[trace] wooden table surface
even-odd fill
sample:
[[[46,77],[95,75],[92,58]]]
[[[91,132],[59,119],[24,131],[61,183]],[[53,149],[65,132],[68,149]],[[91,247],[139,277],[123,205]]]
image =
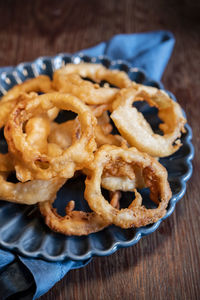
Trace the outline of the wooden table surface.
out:
[[[200,162],[198,151],[200,147],[200,23],[200,6],[197,1],[176,1],[170,0],[150,1],[146,0],[136,1],[127,0],[85,1],[78,0],[72,1],[16,1],[8,0],[0,2],[0,66],[13,65],[23,61],[30,61],[42,55],[53,55],[60,52],[74,52],[94,45],[119,33],[131,33],[162,29],[170,30],[174,33],[176,40],[175,50],[163,76],[164,86],[174,93],[187,114],[189,123],[193,129],[193,140],[196,150],[196,154],[193,165],[194,169],[193,175],[188,184],[186,194],[178,204],[173,214],[165,220],[157,231],[141,240],[137,245],[126,249],[122,249],[108,257],[94,258],[91,263],[84,268],[71,271],[46,294],[40,300],[85,299],[200,299],[200,240],[199,236],[200,232],[199,178]]]

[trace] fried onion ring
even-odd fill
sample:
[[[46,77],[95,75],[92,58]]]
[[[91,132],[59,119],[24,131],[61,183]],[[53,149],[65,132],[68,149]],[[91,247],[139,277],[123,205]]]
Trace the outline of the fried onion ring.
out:
[[[78,64],[68,64],[64,67],[60,69],[55,71],[53,77],[53,87],[57,90],[63,92],[71,93],[76,96],[80,98],[85,103],[94,105],[99,104],[107,103],[112,101],[118,91],[118,88],[112,88],[106,85],[104,87],[100,87],[99,83],[103,80],[107,81],[112,84],[120,88],[131,87],[132,83],[128,76],[125,72],[116,70],[111,70],[107,69],[99,64],[82,63]],[[96,82],[95,84],[87,80],[81,78],[89,78]]]
[[[101,216],[93,212],[88,212],[78,211],[74,210],[75,205],[75,201],[70,201],[66,207],[66,215],[63,217],[58,214],[53,206],[51,201],[47,201],[39,204],[39,208],[41,213],[45,219],[45,223],[54,231],[67,235],[75,235],[79,236],[83,235],[87,235],[91,233],[97,232],[111,224],[105,221]],[[111,196],[111,206],[115,207],[119,207],[119,203],[120,193],[115,191]]]
[[[55,178],[48,180],[35,180],[23,183],[20,182],[16,183],[8,182],[7,180],[8,172],[0,172],[0,199],[6,201],[22,204],[30,205],[35,204],[39,202],[48,201],[55,198],[56,194],[60,187],[64,184],[66,180],[62,178]]]
[[[64,184],[66,180],[61,178],[56,178],[48,180],[33,180],[28,182],[22,183],[14,183],[7,181],[8,176],[14,171],[14,166],[11,158],[9,153],[3,156],[2,162],[0,162],[0,167],[5,166],[5,172],[0,172],[0,199],[6,201],[23,204],[31,205],[40,202],[55,199],[56,194],[60,187]],[[43,149],[45,144],[44,139],[47,139],[48,134],[49,118],[42,116],[44,117],[36,117],[29,120],[26,125],[25,129],[27,136],[27,140],[32,141],[32,144],[40,151],[47,151],[47,148]],[[43,142],[41,142],[43,138]]]
[[[4,130],[9,149],[13,156],[15,163],[16,176],[22,182],[33,179],[41,179],[45,180],[57,176],[65,178],[71,178],[74,174],[75,171],[83,167],[83,165],[89,163],[93,158],[93,153],[96,149],[96,144],[94,138],[94,128],[96,125],[96,119],[84,103],[73,95],[56,93],[49,93],[38,96],[28,101],[25,100],[18,103],[12,112]],[[78,116],[81,126],[81,136],[78,140],[65,150],[64,150],[60,156],[52,157],[35,150],[27,140],[26,135],[23,131],[24,124],[31,118],[45,112],[54,107],[54,106],[64,110],[71,110],[78,114]]]
[[[22,101],[26,98],[28,97],[31,100],[37,94],[33,93],[28,95],[24,94],[20,94],[20,96],[18,96],[18,98],[7,101],[0,102],[0,128],[4,127],[13,109],[14,109],[18,102]],[[4,171],[2,172],[9,171],[13,171],[13,163],[11,157],[9,153],[4,154],[0,153],[0,171]],[[52,108],[54,109],[50,109],[47,113],[47,115],[53,118],[57,115],[58,111],[58,109]],[[34,141],[39,141],[40,143],[40,138],[39,140],[35,135],[35,137]],[[37,144],[36,142],[34,146],[38,145]],[[41,125],[41,129],[42,131],[42,127]]]
[[[0,128],[3,128],[6,123],[7,120],[10,113],[15,106],[17,102],[15,101],[9,102],[0,102]],[[4,153],[6,154],[0,153],[0,172],[14,171],[13,170],[13,162],[10,153]]]
[[[14,100],[14,99],[18,98],[21,93],[39,92],[48,93],[46,92],[51,92],[55,91],[53,90],[51,81],[49,77],[45,75],[38,75],[40,76],[27,80],[20,84],[16,85],[7,92],[1,99],[2,102]]]
[[[52,87],[52,83],[49,77],[45,75],[40,75],[35,78],[30,79],[20,84],[16,85],[9,90],[1,99],[1,102],[13,101],[16,101],[19,96],[24,93],[40,92],[45,93],[49,92],[53,92],[54,90]],[[55,119],[59,111],[57,108],[52,108],[52,109],[48,111],[48,115],[51,120]],[[15,105],[15,102],[12,104],[14,105],[10,104],[11,108],[10,113],[12,109]]]
[[[53,122],[51,132],[48,138],[49,142],[58,144],[59,145],[64,149],[71,145],[72,141],[74,141],[79,138],[79,133],[81,128],[79,123],[78,120],[71,120],[60,124],[54,123]],[[97,124],[94,129],[95,135],[95,139],[98,148],[102,145],[107,144],[120,146],[122,145],[126,145],[126,141],[119,135],[114,135],[109,133],[112,131],[112,126],[109,122],[109,116],[108,118],[107,112],[104,112],[101,117],[97,118]]]
[[[136,148],[123,149],[115,146],[106,145],[101,147],[95,154],[95,158],[91,167],[91,173],[87,178],[85,183],[86,187],[84,196],[92,210],[103,217],[107,221],[123,228],[129,228],[133,226],[138,227],[146,225],[157,221],[165,215],[167,206],[172,194],[167,179],[167,171],[157,160],[144,153],[140,153]],[[145,184],[150,190],[150,197],[152,201],[159,204],[157,208],[153,209],[148,209],[141,205],[141,201],[135,205],[134,203],[127,208],[119,210],[112,207],[104,197],[101,192],[101,178],[105,167],[108,164],[115,166],[120,160],[131,165],[136,165],[142,169],[142,173],[144,178]]]
[[[155,88],[142,86],[143,85],[138,85],[133,88],[121,90],[118,95],[112,106],[113,111],[110,117],[114,121],[115,125],[121,134],[128,142],[130,146],[134,146],[139,150],[147,153],[155,157],[163,157],[171,155],[180,148],[181,144],[179,138],[184,131],[184,126],[186,122],[185,118],[184,118],[179,104],[175,102],[163,91]],[[154,133],[151,127],[140,112],[134,107],[131,105],[136,101],[141,101],[145,100],[152,106],[156,106],[158,109],[158,116],[164,123],[158,125],[165,135],[154,134]]]

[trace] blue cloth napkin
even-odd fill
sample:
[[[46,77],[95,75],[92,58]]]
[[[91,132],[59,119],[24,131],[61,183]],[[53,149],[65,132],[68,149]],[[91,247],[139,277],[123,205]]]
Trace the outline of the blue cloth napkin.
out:
[[[73,261],[69,259],[62,262],[49,262],[39,259],[32,259],[23,257],[4,250],[0,250],[0,300],[4,300],[11,296],[15,299],[21,299],[25,300],[38,298],[45,293],[57,282],[64,277],[69,270],[85,266],[90,261]],[[91,48],[80,51],[89,56],[107,55],[110,59],[120,59],[128,61],[132,66],[141,68],[146,72],[149,77],[159,81],[167,64],[172,52],[174,44],[174,37],[169,31],[156,31],[154,32],[131,34],[120,34],[115,36],[106,42],[103,42]],[[12,70],[12,67],[0,68],[0,73],[4,71]]]

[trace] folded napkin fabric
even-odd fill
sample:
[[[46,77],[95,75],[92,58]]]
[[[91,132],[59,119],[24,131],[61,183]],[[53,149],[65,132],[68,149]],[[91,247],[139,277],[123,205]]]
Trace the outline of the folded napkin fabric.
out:
[[[172,52],[174,45],[174,38],[171,32],[163,31],[156,31],[154,32],[143,33],[133,34],[120,34],[115,36],[108,41],[107,42],[103,42],[94,47],[87,49],[82,52],[90,56],[106,55],[113,60],[118,59],[126,60],[134,67],[138,67],[144,70],[148,76],[155,80],[160,80],[161,77],[168,62]]]
[[[23,299],[21,300],[35,299],[47,292],[54,284],[64,277],[69,270],[85,266],[90,261],[74,261],[69,259],[62,262],[50,262],[40,259],[36,259],[26,258],[8,251],[0,249],[0,300],[11,299]],[[131,66],[142,68],[148,76],[155,80],[160,80],[161,77],[171,55],[174,44],[174,37],[169,31],[157,31],[153,32],[132,34],[120,34],[115,36],[106,42],[103,42],[91,48],[80,51],[86,55],[93,56],[105,55],[112,59],[119,59],[128,61]],[[12,71],[13,67],[0,68],[0,74],[4,71]]]

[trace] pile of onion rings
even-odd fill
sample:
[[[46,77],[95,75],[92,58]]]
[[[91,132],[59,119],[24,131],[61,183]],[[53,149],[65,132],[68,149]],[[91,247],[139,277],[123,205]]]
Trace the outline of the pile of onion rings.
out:
[[[110,70],[98,64],[81,63],[76,65],[68,64],[64,67],[55,71],[52,80],[47,76],[42,75],[15,86],[2,97],[0,104],[0,125],[4,130],[4,134],[8,147],[8,153],[0,153],[0,199],[7,201],[28,205],[37,204],[46,224],[54,231],[67,235],[86,235],[101,230],[111,224],[124,228],[144,226],[155,222],[164,216],[172,194],[167,179],[168,175],[166,170],[159,162],[159,158],[171,155],[181,147],[180,136],[185,131],[184,126],[186,122],[179,104],[171,99],[164,91],[138,84],[130,80],[126,72],[115,70]],[[65,216],[59,215],[53,205],[57,192],[69,179],[86,176],[84,198],[92,211],[88,212],[75,209],[77,199],[68,202]],[[133,104],[144,101],[158,110],[159,126],[161,133],[155,133],[145,117]],[[140,190],[145,188],[149,193],[149,200],[153,205],[152,209],[145,207]],[[75,112],[75,117],[66,120],[62,123],[58,122],[59,116],[65,111]],[[133,200],[124,208],[123,193],[132,193]],[[17,177],[13,183],[9,178],[11,174]]]

